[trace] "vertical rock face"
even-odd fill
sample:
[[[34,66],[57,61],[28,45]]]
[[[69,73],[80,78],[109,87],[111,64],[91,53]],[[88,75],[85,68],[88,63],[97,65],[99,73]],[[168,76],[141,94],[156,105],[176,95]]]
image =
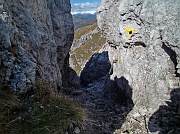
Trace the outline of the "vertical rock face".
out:
[[[36,76],[39,77],[48,82],[56,88],[57,85],[61,85],[64,77],[64,71],[68,65],[68,54],[70,47],[72,43],[74,31],[73,30],[73,26],[72,17],[70,13],[71,6],[69,0],[30,0],[32,1],[24,0],[2,0],[0,3],[0,60],[1,72],[0,87],[4,84],[10,84],[11,90],[20,90],[24,91],[31,87],[35,80]]]
[[[133,109],[127,118],[128,121],[122,127],[122,131],[128,129],[132,129],[134,124],[138,128],[136,124],[138,119],[141,123],[139,128],[147,134],[147,122],[152,113],[156,111],[160,105],[165,104],[165,100],[169,99],[170,90],[180,88],[180,35],[179,37],[180,29],[179,30],[180,22],[180,5],[178,0],[152,0],[154,1],[148,0],[103,0],[101,5],[98,10],[97,16],[98,24],[103,34],[107,38],[107,42],[103,51],[108,51],[110,61],[112,62],[117,58],[120,60],[113,65],[113,73],[110,79],[116,81],[120,88],[125,91],[128,96],[128,92],[124,87],[123,83],[114,79],[117,78],[125,77],[128,81],[133,90],[132,100],[135,105]],[[129,31],[128,29],[134,29]],[[138,129],[135,133],[138,133]]]

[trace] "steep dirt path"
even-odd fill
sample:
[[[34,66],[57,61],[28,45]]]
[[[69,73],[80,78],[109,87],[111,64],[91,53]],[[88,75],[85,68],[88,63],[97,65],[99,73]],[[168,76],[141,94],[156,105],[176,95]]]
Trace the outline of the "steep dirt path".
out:
[[[110,91],[105,91],[104,88],[104,82],[98,82],[100,83],[95,83],[95,84],[88,88],[82,88],[83,92],[82,94],[77,96],[73,96],[74,99],[80,102],[85,109],[86,109],[87,117],[85,128],[85,130],[79,134],[111,134],[113,133],[115,129],[120,128],[125,119],[126,115],[128,114],[131,109],[130,107],[128,108],[126,104],[127,103],[122,102],[122,98],[118,95],[115,88]]]

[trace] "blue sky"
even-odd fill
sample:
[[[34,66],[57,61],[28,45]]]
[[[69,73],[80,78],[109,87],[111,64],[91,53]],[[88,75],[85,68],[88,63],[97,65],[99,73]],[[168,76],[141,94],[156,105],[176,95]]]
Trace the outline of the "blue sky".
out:
[[[71,10],[72,14],[83,13],[95,13],[95,12],[97,8],[100,4],[101,0],[71,0],[72,8]]]

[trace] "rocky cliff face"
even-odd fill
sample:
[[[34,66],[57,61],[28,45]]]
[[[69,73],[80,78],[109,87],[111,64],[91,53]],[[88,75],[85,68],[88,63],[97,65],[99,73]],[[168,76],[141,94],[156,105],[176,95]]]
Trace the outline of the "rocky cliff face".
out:
[[[70,47],[71,46],[74,34],[72,17],[70,13],[71,6],[70,5],[70,0],[33,0],[29,1],[25,0],[2,0],[0,3],[0,67],[1,65],[0,72],[0,86],[7,84],[10,85],[10,88],[15,91],[19,90],[24,91],[31,87],[35,80],[37,76],[48,82],[56,88],[64,82],[66,82],[65,71],[68,65],[68,55]]]
[[[180,37],[179,35],[180,31],[179,27],[180,23],[180,5],[178,0],[152,0],[154,1],[146,0],[103,0],[101,5],[98,10],[97,17],[98,24],[103,34],[108,39],[102,51],[108,51],[109,59],[113,65],[113,72],[109,79],[113,80],[126,95],[130,97],[132,91],[132,99],[134,104],[134,108],[129,114],[126,121],[123,125],[121,130],[116,130],[117,133],[133,131],[134,133],[138,133],[140,129],[140,133],[148,133],[149,131],[147,125],[149,117],[158,109],[160,105],[165,104],[165,101],[169,99],[169,95],[172,89],[176,89],[180,87]],[[123,76],[128,82],[133,91],[128,90],[125,82],[119,80]],[[150,126],[152,131],[154,126]],[[114,59],[118,62],[113,63]]]

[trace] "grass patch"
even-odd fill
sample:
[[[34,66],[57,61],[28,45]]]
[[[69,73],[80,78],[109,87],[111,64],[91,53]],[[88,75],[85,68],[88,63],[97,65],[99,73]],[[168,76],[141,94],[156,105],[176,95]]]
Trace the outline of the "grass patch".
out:
[[[15,124],[11,125],[10,129],[13,134],[62,134],[65,132],[72,132],[76,126],[77,127],[82,128],[83,126],[84,121],[85,117],[85,113],[78,103],[73,101],[66,97],[59,96],[54,94],[49,86],[49,85],[42,81],[38,81],[35,85],[34,89],[34,93],[31,96],[27,97],[23,104],[26,109],[26,112],[25,112],[21,115],[21,119],[16,122]]]
[[[3,86],[0,90],[0,132],[1,134],[5,134],[8,133],[8,129],[7,129],[10,124],[14,121],[16,120],[17,114],[16,116],[16,111],[20,109],[20,105],[19,101],[18,96],[13,93],[12,94],[9,90],[9,87],[7,86]]]
[[[79,39],[80,39],[81,36],[86,34],[92,30],[93,30],[97,27],[97,23],[94,23],[96,24],[86,26],[79,29],[75,31],[74,36],[74,40]]]

